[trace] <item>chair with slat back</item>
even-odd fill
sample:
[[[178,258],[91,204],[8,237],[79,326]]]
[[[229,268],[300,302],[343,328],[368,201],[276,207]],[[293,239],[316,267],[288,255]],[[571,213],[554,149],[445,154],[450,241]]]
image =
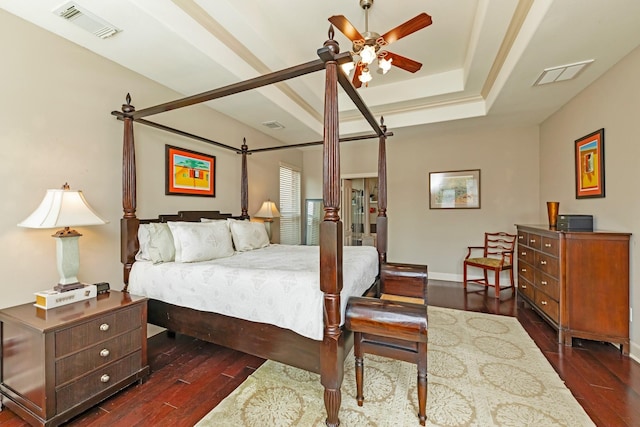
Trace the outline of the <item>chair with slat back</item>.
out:
[[[516,235],[509,234],[504,232],[498,232],[496,233],[485,233],[484,246],[472,246],[468,247],[468,252],[464,260],[464,275],[463,284],[466,291],[468,282],[481,284],[488,287],[493,286],[495,289],[495,298],[499,298],[501,289],[511,288],[515,290],[513,270],[513,258]],[[476,267],[483,270],[483,278],[475,279],[467,279],[467,267]],[[510,279],[510,286],[500,287],[500,273],[503,271],[509,271]],[[495,282],[491,284],[488,279],[488,270],[495,272]],[[479,251],[483,251],[482,257],[471,257],[473,253],[479,253]]]

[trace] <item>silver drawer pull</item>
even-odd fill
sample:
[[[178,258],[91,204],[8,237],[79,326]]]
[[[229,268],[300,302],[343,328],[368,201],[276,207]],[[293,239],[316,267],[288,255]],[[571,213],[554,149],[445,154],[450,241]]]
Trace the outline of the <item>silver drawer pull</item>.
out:
[[[108,331],[110,326],[108,325],[110,324],[104,323],[102,324],[101,324],[99,328],[101,332],[102,331]]]
[[[550,243],[546,243],[545,246],[545,247],[550,248],[551,246],[551,244]]]
[[[519,240],[523,240],[524,238],[524,236],[520,235],[518,237]]]
[[[108,357],[110,353],[108,349],[104,348],[106,349],[102,349],[99,354],[100,354],[101,357]]]
[[[541,305],[547,305],[547,301],[546,300],[542,300],[544,301],[541,301]]]
[[[525,289],[528,287],[525,285],[521,285],[521,289]]]
[[[530,239],[530,243],[534,243],[537,241],[534,239]]]
[[[106,383],[109,382],[110,378],[111,377],[107,374],[103,374],[100,378],[100,380],[102,383]]]
[[[527,252],[526,254],[526,251],[525,251],[521,252],[522,257],[523,256],[526,256]]]
[[[523,272],[527,272],[527,269],[526,268],[522,268],[521,271],[521,272],[525,273]]]
[[[543,285],[547,285],[547,281],[541,281],[542,286]]]
[[[543,260],[539,262],[542,264],[540,265],[546,265],[547,263],[548,262]]]

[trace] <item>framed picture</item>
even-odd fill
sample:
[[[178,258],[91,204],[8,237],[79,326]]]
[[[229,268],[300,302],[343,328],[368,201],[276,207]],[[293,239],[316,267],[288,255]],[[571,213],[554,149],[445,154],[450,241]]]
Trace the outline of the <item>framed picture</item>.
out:
[[[215,156],[213,156],[173,146],[165,145],[166,161],[166,195],[181,195],[198,196],[215,197]]]
[[[589,198],[601,198],[605,197],[605,180],[604,157],[604,129],[600,129],[575,141],[575,173],[576,199]]]
[[[429,172],[429,184],[430,192],[429,205],[430,209],[476,209],[480,208],[480,169],[475,169],[471,170],[466,170],[439,172]]]

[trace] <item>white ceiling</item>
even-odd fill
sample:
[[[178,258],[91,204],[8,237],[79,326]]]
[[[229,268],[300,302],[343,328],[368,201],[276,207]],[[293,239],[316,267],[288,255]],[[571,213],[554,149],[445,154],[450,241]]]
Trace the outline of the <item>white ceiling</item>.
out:
[[[389,45],[387,50],[423,63],[422,68],[415,75],[395,67],[385,76],[373,72],[373,82],[358,91],[377,117],[383,115],[389,130],[438,123],[460,125],[459,120],[480,117],[495,123],[526,124],[540,123],[634,48],[640,44],[640,0],[375,0],[369,14],[369,30],[382,34],[424,11],[432,16],[433,24]],[[123,30],[111,38],[101,39],[51,12],[68,2],[64,0],[0,0],[0,7],[187,96],[316,59],[316,51],[327,38],[330,15],[343,15],[361,32],[365,32],[365,14],[357,0],[109,0],[75,0],[76,4]],[[322,139],[323,73],[316,74],[211,102],[210,106],[286,143],[317,141]],[[543,69],[592,59],[593,63],[573,80],[532,87]],[[355,112],[348,98],[343,97],[340,104],[341,135],[369,131],[366,123]],[[335,38],[345,52],[352,44],[337,30]],[[286,127],[280,130],[269,130],[261,123],[275,120]],[[132,93],[137,110],[148,106],[140,103]]]

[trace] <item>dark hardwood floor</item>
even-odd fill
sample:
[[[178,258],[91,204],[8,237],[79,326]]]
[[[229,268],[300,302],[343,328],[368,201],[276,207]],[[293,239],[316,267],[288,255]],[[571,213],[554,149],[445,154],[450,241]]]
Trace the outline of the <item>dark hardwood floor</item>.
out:
[[[69,422],[67,426],[170,426],[175,427],[192,426],[230,393],[249,375],[263,363],[261,359],[180,335],[170,339],[165,332],[149,339],[148,351],[151,376],[141,385],[133,385]],[[429,280],[429,305],[465,310],[516,316],[597,426],[640,426],[640,364],[627,357],[622,356],[618,349],[609,344],[575,339],[573,348],[558,344],[556,332],[531,310],[516,302],[511,290],[504,290],[499,301],[494,301],[492,288],[489,293],[477,286],[469,285],[469,291],[465,293],[460,283]],[[0,427],[28,426],[5,407],[0,414]]]

